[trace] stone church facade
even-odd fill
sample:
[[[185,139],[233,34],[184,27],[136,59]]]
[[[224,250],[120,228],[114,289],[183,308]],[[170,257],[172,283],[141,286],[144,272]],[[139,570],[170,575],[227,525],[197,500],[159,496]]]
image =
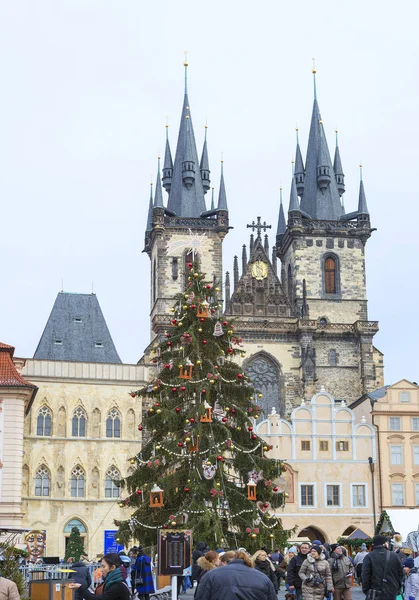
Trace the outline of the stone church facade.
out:
[[[333,163],[330,155],[317,98],[314,72],[314,98],[306,160],[302,158],[298,137],[287,219],[284,211],[281,192],[278,224],[274,246],[270,248],[267,230],[272,229],[259,217],[247,226],[252,229],[249,244],[242,247],[240,266],[238,256],[234,257],[233,272],[223,275],[222,242],[229,229],[229,212],[222,164],[218,200],[207,207],[205,196],[210,189],[210,172],[206,134],[200,160],[197,151],[187,88],[187,64],[185,64],[185,94],[174,162],[167,135],[162,180],[159,165],[154,198],[151,194],[144,249],[151,259],[151,338],[160,337],[170,328],[173,295],[185,289],[186,264],[196,258],[209,279],[219,282],[220,297],[226,317],[234,318],[235,333],[241,338],[246,355],[244,366],[257,387],[262,391],[265,415],[274,407],[283,417],[303,400],[308,400],[323,387],[337,400],[353,401],[383,384],[383,356],[373,345],[373,339],[378,330],[378,322],[369,320],[367,305],[365,248],[372,231],[361,172],[357,210],[346,214],[344,206],[345,181],[337,138]],[[167,206],[163,204],[162,183],[168,194]]]

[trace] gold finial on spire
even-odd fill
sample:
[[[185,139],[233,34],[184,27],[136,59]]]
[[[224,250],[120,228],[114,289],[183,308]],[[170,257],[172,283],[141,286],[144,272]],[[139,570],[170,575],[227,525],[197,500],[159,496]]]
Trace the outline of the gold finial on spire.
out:
[[[184,52],[184,66],[187,67],[188,65],[188,60],[187,62],[188,56],[188,52],[186,49]]]
[[[312,69],[312,73],[315,74],[316,74],[317,70],[316,72],[315,62],[315,58],[312,58],[313,65]]]
[[[221,163],[225,162],[224,161],[224,154],[222,151],[221,156]]]
[[[169,126],[168,121],[168,116],[165,117],[166,121],[166,125],[165,123],[166,130]]]

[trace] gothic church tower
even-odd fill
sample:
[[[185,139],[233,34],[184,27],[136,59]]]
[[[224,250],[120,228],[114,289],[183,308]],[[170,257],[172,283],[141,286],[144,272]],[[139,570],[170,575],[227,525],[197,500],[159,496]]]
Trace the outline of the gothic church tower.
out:
[[[222,284],[222,242],[229,229],[228,211],[223,171],[222,167],[217,208],[213,198],[210,210],[206,208],[205,195],[210,189],[210,173],[206,134],[200,162],[198,158],[187,86],[187,71],[188,65],[185,61],[185,85],[184,98],[175,157],[173,162],[166,126],[166,142],[162,181],[160,174],[160,158],[158,169],[154,199],[151,192],[144,248],[151,260],[151,334],[153,339],[170,326],[170,310],[173,305],[173,296],[186,288],[187,263],[198,259],[208,279],[214,279]],[[162,184],[168,194],[167,208],[163,204]]]

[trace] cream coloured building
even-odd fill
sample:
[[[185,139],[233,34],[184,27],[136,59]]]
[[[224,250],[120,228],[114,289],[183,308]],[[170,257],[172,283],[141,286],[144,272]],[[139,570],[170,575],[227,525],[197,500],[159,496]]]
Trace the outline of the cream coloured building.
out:
[[[138,452],[141,441],[138,425],[141,421],[141,400],[131,397],[130,393],[143,385],[148,377],[144,366],[122,364],[117,354],[95,295],[59,293],[34,359],[27,359],[23,375],[40,389],[25,422],[22,474],[23,526],[29,530],[46,531],[46,545],[44,556],[64,556],[66,543],[73,525],[77,525],[85,539],[85,548],[90,559],[104,551],[104,531],[115,530],[114,519],[127,518],[127,512],[119,507],[120,491],[115,482],[128,473],[130,467],[129,458]]]
[[[287,499],[281,516],[284,529],[296,528],[295,537],[307,537],[331,543],[359,528],[370,536],[374,533],[374,511],[377,515],[377,507],[373,505],[372,480],[369,457],[375,466],[377,458],[375,429],[364,418],[356,419],[353,411],[343,402],[338,402],[327,392],[321,391],[292,411],[290,421],[281,418],[275,411],[257,426],[257,431],[273,448],[269,455],[285,462],[286,469],[282,476],[286,482]]]

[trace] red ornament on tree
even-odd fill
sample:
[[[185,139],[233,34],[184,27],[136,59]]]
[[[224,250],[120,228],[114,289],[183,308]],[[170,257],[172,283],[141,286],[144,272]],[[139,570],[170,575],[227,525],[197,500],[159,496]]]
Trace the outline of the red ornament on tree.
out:
[[[233,353],[233,350],[230,346],[228,349],[228,353],[230,354]]]
[[[187,265],[189,269],[192,269],[193,267],[193,263],[189,262]]]
[[[225,417],[224,417],[222,418],[222,422],[225,422],[223,423],[227,422],[227,418]]]
[[[143,426],[142,425],[138,425],[138,430],[141,431],[143,430]]]
[[[248,429],[249,432],[253,431],[253,427],[251,426],[249,426]]]
[[[175,410],[178,414],[179,413],[181,409],[179,408],[181,407],[176,407]]]
[[[222,325],[225,326],[229,325],[228,324],[227,321],[223,321]]]
[[[177,392],[177,388],[176,387],[172,387],[172,392]]]
[[[130,394],[132,398],[135,398],[136,396],[136,394],[134,393],[132,393]]]
[[[168,347],[171,347],[172,346],[172,342],[168,341],[167,344]]]
[[[142,495],[142,490],[140,489],[139,488],[136,492],[137,495]]]
[[[170,369],[171,365],[169,364],[165,364],[165,368],[168,369]]]
[[[180,389],[180,391],[185,391],[186,389],[186,387],[185,386],[181,386]]]
[[[253,441],[254,440],[258,438],[257,437],[254,433],[252,436]]]
[[[202,342],[203,345],[206,345],[207,343],[206,339],[205,341],[204,339]]]
[[[185,493],[189,493],[190,491],[191,490],[187,487],[185,487],[184,490]]]
[[[179,443],[177,444],[179,447],[183,447],[185,445],[181,442],[177,442]]]
[[[193,423],[191,424],[195,423],[195,419],[194,418],[191,418],[189,419],[190,423]]]
[[[240,380],[241,379],[243,378],[243,374],[242,373],[238,373],[237,376]]]

